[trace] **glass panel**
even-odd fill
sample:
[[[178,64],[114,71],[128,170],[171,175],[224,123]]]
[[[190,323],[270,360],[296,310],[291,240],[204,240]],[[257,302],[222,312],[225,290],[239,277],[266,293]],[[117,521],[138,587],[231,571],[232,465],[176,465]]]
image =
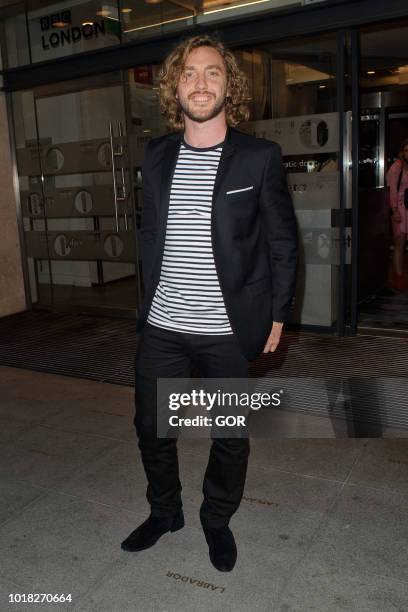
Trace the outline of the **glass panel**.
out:
[[[329,1],[327,0],[232,0],[227,3],[223,0],[126,0],[122,1],[114,0],[104,3],[93,0],[65,0],[48,3],[43,0],[30,0],[26,2],[31,50],[28,49],[28,41],[26,17],[22,1],[0,11],[0,39],[4,48],[3,57],[4,67],[18,66],[88,51],[141,38],[152,38],[199,25],[209,26],[225,20],[241,19],[247,15],[265,14],[286,8],[293,8]]]
[[[203,0],[201,11],[197,18],[197,23],[204,24],[237,18],[247,15],[251,15],[268,12],[287,7],[295,7],[305,3],[297,0],[233,0],[227,4],[224,0]]]
[[[32,58],[33,62],[43,61],[109,46],[119,44],[120,40],[120,28],[118,14],[117,3],[112,1],[109,5],[109,11],[99,2],[92,0],[87,2],[71,0],[62,2],[48,3],[38,0],[29,0],[28,5],[28,20]]]
[[[249,77],[252,100],[251,121],[238,127],[261,137],[276,141],[281,145],[291,193],[299,226],[301,242],[296,307],[292,322],[306,325],[333,326],[337,320],[337,303],[339,276],[339,228],[335,226],[335,210],[340,207],[339,192],[339,118],[336,109],[336,39],[334,34],[278,44],[265,44],[238,52],[241,65]]]
[[[127,70],[127,77],[128,125],[128,139],[130,151],[130,160],[132,171],[136,217],[137,245],[141,245],[140,224],[142,209],[142,182],[141,169],[145,144],[151,138],[166,133],[166,123],[160,113],[157,94],[158,77],[159,65],[146,65]],[[139,247],[138,255],[139,267],[139,278],[142,286],[142,254]],[[144,290],[141,285],[140,291]]]
[[[360,90],[361,115],[360,130],[359,197],[359,279],[358,284],[359,324],[371,327],[408,329],[408,319],[398,294],[399,286],[394,273],[400,273],[408,287],[408,271],[406,264],[404,269],[404,249],[396,256],[400,261],[399,271],[395,266],[394,243],[389,206],[387,202],[387,173],[392,165],[396,163],[402,141],[408,137],[408,53],[407,48],[408,20],[363,28],[361,32],[361,57]]]
[[[144,37],[156,37],[159,35],[193,26],[195,23],[195,17],[197,13],[196,5],[199,4],[194,0],[190,0],[186,2],[174,2],[167,0],[157,2],[157,1],[140,2],[132,0],[132,1],[122,3],[121,16],[123,31],[123,41],[133,40]]]
[[[24,10],[24,3],[20,2],[1,12],[0,38],[5,49],[3,56],[4,66],[11,67],[70,55],[141,38],[152,38],[199,25],[209,26],[225,20],[241,19],[247,15],[264,14],[283,9],[315,4],[328,0],[232,0],[227,3],[223,0],[127,0],[123,1],[113,0],[103,3],[92,0],[65,0],[48,3],[43,0],[27,0],[28,27],[31,47],[29,52],[28,44],[26,16]]]
[[[36,184],[21,184],[23,209],[26,217],[34,220],[38,227],[27,227],[26,240],[29,252],[34,261],[45,261],[43,275],[39,277],[40,300],[55,305],[132,309],[136,309],[139,303],[135,263],[136,255],[134,212],[127,149],[123,86],[119,73],[112,73],[96,79],[87,79],[39,88],[29,94],[31,102],[30,110],[38,127],[38,143],[34,139],[35,156],[26,140],[17,147],[19,166],[26,169],[24,173],[30,175],[35,164]],[[18,115],[27,121],[27,108],[22,108]],[[25,98],[19,93],[21,105]]]
[[[31,91],[13,92],[13,104],[14,122],[18,172],[23,224],[26,240],[27,263],[30,285],[32,303],[50,304],[50,295],[48,289],[51,284],[51,277],[47,249],[47,220],[44,214],[44,200],[42,188],[42,172],[39,151],[34,93]],[[42,250],[41,257],[36,253],[36,244],[41,245]]]
[[[148,37],[155,37],[196,25],[207,25],[242,17],[261,13],[266,14],[284,8],[294,7],[322,2],[327,0],[232,0],[228,3],[223,0],[146,0],[142,3],[138,0],[125,0],[121,6],[121,19],[123,27],[123,40],[125,41],[137,38]]]
[[[0,9],[0,40],[2,63],[2,68],[10,68],[31,63],[30,62],[25,11],[23,1],[2,9]]]

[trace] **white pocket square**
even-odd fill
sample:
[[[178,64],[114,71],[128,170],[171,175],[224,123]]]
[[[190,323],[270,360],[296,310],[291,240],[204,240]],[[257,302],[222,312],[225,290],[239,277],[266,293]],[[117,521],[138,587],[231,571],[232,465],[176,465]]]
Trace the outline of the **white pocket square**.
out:
[[[254,187],[253,185],[251,186],[239,189],[227,191],[226,193],[227,195],[229,194],[241,192],[253,189]]]

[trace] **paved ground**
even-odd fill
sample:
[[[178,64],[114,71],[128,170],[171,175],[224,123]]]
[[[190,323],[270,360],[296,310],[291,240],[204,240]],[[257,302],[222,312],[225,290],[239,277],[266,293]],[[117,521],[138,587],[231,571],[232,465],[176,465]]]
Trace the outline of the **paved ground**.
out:
[[[119,543],[148,515],[144,478],[133,432],[132,388],[4,367],[0,369],[0,489],[0,610],[58,610],[128,612],[253,611],[284,612],[301,611],[408,612],[408,566],[407,545],[408,523],[408,441],[403,439],[305,439],[253,440],[244,499],[231,524],[238,543],[239,557],[234,571],[224,575],[211,566],[198,516],[202,478],[208,455],[207,440],[179,441],[186,527],[174,534],[166,534],[154,548],[139,554],[122,553]],[[9,593],[72,593],[72,604],[9,604]]]

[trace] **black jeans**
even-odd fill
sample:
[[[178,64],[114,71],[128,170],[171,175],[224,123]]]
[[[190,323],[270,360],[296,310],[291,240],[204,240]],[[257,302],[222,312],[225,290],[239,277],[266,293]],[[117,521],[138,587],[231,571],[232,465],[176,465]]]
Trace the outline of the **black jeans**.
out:
[[[182,506],[176,438],[157,438],[157,393],[156,384],[157,378],[189,378],[193,367],[197,367],[203,377],[220,378],[247,378],[250,363],[243,354],[234,335],[203,335],[171,331],[146,323],[142,331],[135,360],[135,391],[136,409],[134,422],[143,464],[148,482],[147,495],[152,515],[160,517],[174,516]],[[239,505],[243,494],[250,448],[248,438],[212,438],[212,445],[203,483],[204,499],[200,509],[200,518],[203,525],[214,527],[226,526]]]

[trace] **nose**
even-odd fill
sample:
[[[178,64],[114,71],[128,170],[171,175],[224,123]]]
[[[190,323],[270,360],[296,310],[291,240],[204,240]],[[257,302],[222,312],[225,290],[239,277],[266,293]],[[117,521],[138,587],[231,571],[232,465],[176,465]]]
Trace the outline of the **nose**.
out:
[[[197,72],[196,87],[201,90],[205,90],[207,87],[207,83],[205,73],[204,71],[201,72],[199,71]]]

